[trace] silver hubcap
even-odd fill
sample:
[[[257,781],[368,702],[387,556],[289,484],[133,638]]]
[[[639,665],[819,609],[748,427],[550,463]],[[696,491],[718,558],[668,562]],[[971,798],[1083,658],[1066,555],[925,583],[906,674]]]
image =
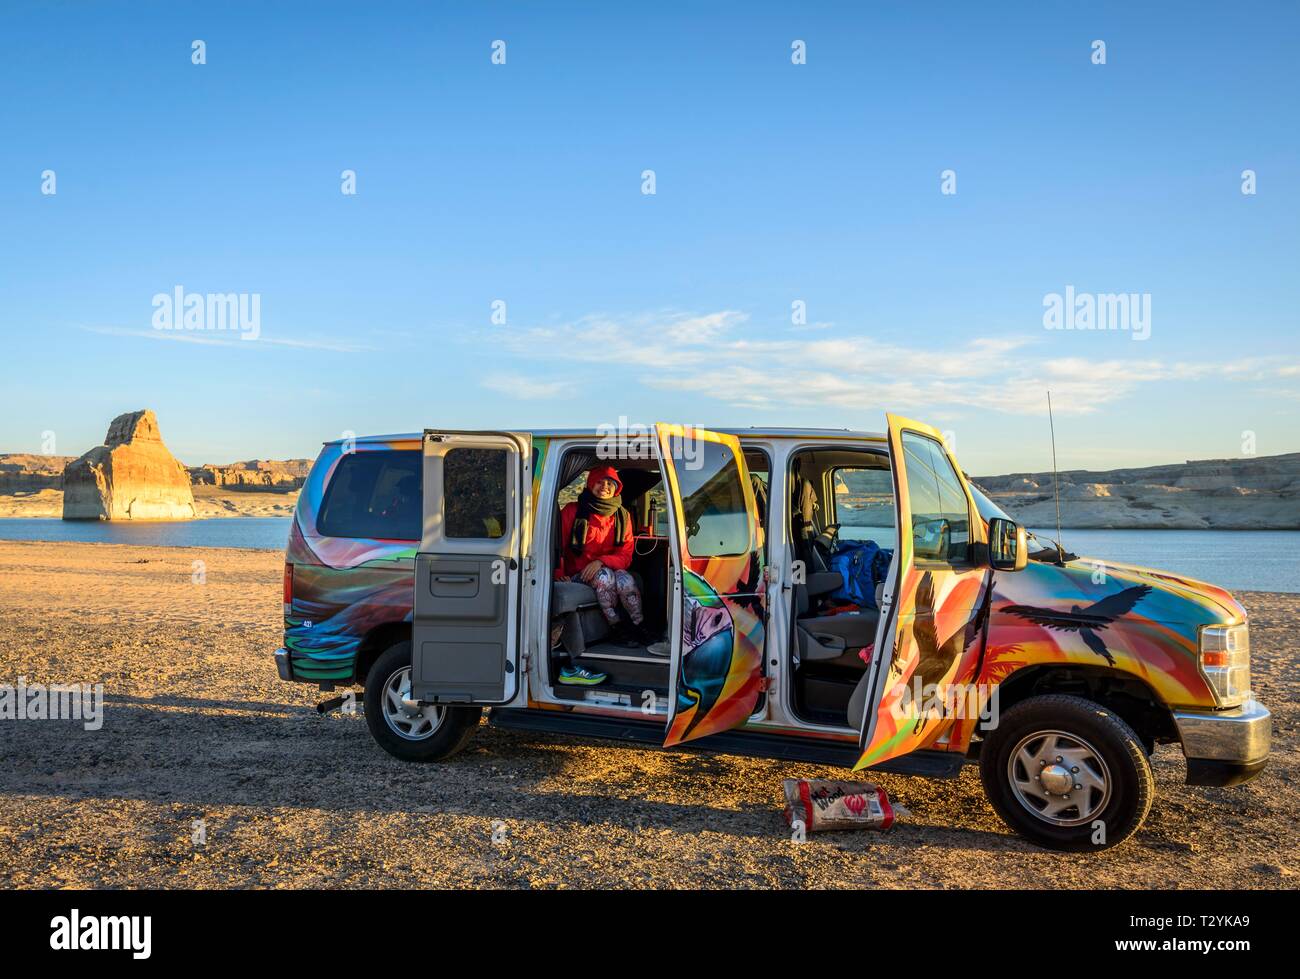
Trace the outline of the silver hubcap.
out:
[[[411,690],[411,667],[405,667],[393,673],[385,683],[383,695],[383,716],[390,729],[400,737],[415,741],[424,740],[436,732],[443,721],[446,712],[444,707],[426,706],[418,710],[411,710],[404,706],[403,701],[409,699]]]
[[[1023,738],[1012,752],[1008,761],[1008,780],[1017,799],[1028,811],[1044,821],[1059,826],[1073,826],[1089,822],[1105,808],[1110,799],[1111,783],[1109,770],[1100,754],[1082,738],[1059,731],[1041,731]]]

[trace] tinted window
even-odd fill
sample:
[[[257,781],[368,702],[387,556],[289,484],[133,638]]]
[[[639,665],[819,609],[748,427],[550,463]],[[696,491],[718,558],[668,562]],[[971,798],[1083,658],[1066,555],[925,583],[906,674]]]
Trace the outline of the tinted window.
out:
[[[419,450],[399,451],[360,451],[343,456],[335,469],[318,516],[317,525],[321,534],[336,537],[417,540],[421,537],[422,485],[422,458]]]
[[[967,500],[958,478],[941,446],[932,439],[910,432],[904,432],[902,438],[912,521],[914,552],[916,559],[950,562],[966,562],[969,550],[969,518]]]
[[[508,453],[505,449],[453,448],[443,458],[443,493],[445,513],[445,537],[463,539],[491,539],[503,537],[507,524],[507,495]]]
[[[686,549],[692,557],[730,556],[747,553],[751,547],[749,518],[736,459],[729,446],[701,439],[686,440],[674,435],[669,443],[679,484],[686,524]]]

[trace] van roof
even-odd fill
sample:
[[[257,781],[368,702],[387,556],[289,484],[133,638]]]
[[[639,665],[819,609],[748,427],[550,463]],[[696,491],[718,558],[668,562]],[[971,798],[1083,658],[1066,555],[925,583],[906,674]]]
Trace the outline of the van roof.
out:
[[[843,429],[821,428],[765,427],[735,428],[721,427],[715,431],[743,438],[810,439],[842,439],[876,441],[885,441],[883,433]],[[545,429],[510,429],[514,431],[526,431],[534,437],[559,438],[571,438],[602,437],[613,433],[594,429],[570,428],[566,429],[549,428]],[[329,445],[338,444],[349,440],[355,442],[420,442],[423,432],[409,432],[392,434],[361,436],[328,440],[322,444]]]

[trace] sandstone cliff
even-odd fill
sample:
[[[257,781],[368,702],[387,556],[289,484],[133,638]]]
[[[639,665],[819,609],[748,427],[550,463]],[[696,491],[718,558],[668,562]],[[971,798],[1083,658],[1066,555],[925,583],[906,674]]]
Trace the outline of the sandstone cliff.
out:
[[[267,491],[288,491],[301,488],[312,465],[311,459],[291,459],[287,460],[253,460],[223,465],[207,464],[188,468],[188,473],[192,484],[224,487],[234,490]]]
[[[119,415],[110,425],[104,445],[95,447],[68,465],[63,472],[63,519],[129,520],[190,519],[196,514],[188,473],[182,464],[173,457],[162,442],[155,414],[150,409]]]
[[[1059,473],[1062,526],[1072,528],[1116,529],[1125,528],[1210,529],[1300,529],[1300,452],[1274,456],[1196,461],[1170,465],[1099,472],[1075,470]],[[970,478],[1015,519],[1031,527],[1052,528],[1056,521],[1051,472]]]
[[[0,454],[0,494],[10,494],[19,492],[36,491],[49,488],[56,489],[62,485],[62,472],[75,457],[32,454]]]

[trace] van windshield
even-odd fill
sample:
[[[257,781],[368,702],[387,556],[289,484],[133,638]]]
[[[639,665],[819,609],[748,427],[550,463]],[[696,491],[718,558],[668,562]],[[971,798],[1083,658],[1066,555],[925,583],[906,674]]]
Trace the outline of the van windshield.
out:
[[[986,523],[993,518],[1000,518],[1014,521],[1004,510],[991,500],[979,489],[972,483],[968,481],[968,485],[980,516]],[[1038,540],[1033,533],[1026,528],[1028,548],[1030,555],[1047,550],[1055,551],[1055,546],[1049,547]]]

